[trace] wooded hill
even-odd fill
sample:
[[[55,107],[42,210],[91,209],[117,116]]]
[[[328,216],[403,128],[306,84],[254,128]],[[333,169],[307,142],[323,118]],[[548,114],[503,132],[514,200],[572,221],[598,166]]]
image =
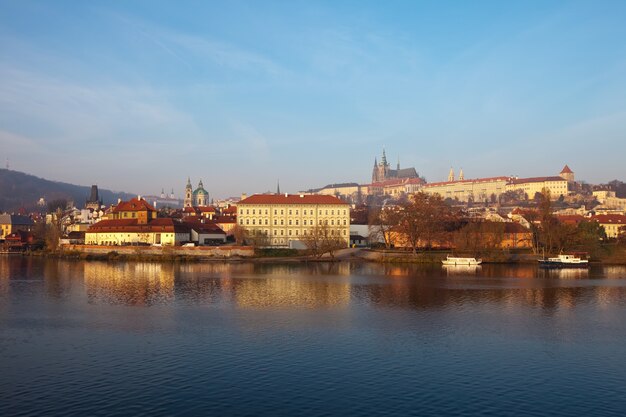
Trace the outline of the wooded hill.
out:
[[[78,208],[83,207],[86,200],[90,194],[91,185],[87,186],[83,186],[48,180],[24,173],[16,171],[4,169],[0,169],[0,212],[13,212],[23,207],[28,211],[41,210],[36,204],[42,196],[48,202],[58,199],[72,200]],[[118,198],[127,199],[134,197],[135,195],[122,192],[116,192],[99,188],[99,195],[104,204],[110,204],[117,201]]]

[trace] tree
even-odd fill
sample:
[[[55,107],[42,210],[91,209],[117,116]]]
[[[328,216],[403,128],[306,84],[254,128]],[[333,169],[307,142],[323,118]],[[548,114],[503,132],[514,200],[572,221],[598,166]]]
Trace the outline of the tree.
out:
[[[235,239],[237,245],[244,245],[246,241],[248,234],[247,230],[241,226],[237,224],[230,231],[230,232]]]
[[[383,240],[387,249],[390,249],[392,245],[391,236],[392,228],[396,227],[399,219],[398,212],[398,207],[394,206],[384,206],[370,210],[368,221],[370,232],[370,239]]]
[[[301,240],[305,245],[311,254],[318,258],[319,258],[327,252],[331,258],[334,258],[335,251],[348,247],[345,239],[340,236],[340,229],[331,228],[327,223],[313,227],[303,236]]]
[[[437,194],[432,195],[421,192],[414,194],[408,203],[402,206],[398,212],[398,225],[397,230],[405,236],[414,253],[416,253],[418,246],[422,244],[427,248],[431,247],[434,240],[442,236],[443,232],[445,232],[449,223],[458,220],[458,213],[445,203],[441,196]]]

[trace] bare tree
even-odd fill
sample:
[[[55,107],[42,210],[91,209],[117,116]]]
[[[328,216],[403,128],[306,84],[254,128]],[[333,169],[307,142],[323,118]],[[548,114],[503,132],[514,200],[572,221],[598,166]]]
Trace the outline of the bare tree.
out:
[[[386,248],[390,249],[392,245],[392,230],[398,225],[399,217],[399,211],[397,206],[385,206],[385,205],[379,208],[372,209],[369,214],[368,223],[370,231],[370,239],[383,240]]]
[[[313,227],[303,236],[301,240],[307,248],[311,254],[318,258],[327,253],[333,258],[336,251],[347,247],[347,241],[340,235],[341,229],[332,227],[325,223],[324,224]]]

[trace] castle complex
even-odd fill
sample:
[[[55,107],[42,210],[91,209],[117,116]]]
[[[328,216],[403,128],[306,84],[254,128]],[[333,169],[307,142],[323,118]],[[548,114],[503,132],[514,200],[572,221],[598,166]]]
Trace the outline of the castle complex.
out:
[[[419,178],[419,177],[414,167],[401,169],[399,159],[397,165],[397,169],[393,170],[391,169],[386,157],[384,148],[380,164],[375,157],[375,159],[372,174],[372,183],[382,182],[391,179],[415,178]]]

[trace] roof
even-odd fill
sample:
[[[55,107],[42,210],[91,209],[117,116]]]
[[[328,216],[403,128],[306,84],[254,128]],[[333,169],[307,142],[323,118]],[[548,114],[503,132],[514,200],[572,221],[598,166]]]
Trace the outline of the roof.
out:
[[[569,165],[565,165],[561,172],[559,173],[564,174],[568,174],[572,173],[573,175],[573,171],[567,166]]]
[[[196,208],[199,212],[216,212],[215,208],[211,206],[201,206]]]
[[[509,182],[512,184],[537,183],[538,182],[549,182],[547,181],[554,182],[556,181],[561,182],[565,182],[567,181],[563,178],[558,176],[550,176],[546,177],[541,177],[521,178],[513,179]]]
[[[154,212],[157,210],[153,206],[149,204],[145,199],[134,198],[128,201],[122,201],[113,209],[113,213],[125,212],[132,211],[147,211]]]
[[[88,233],[99,232],[154,232],[189,232],[188,227],[182,224],[176,223],[170,218],[157,218],[146,224],[138,224],[138,219],[113,219],[103,220],[89,227]]]
[[[490,177],[484,178],[470,179],[450,181],[440,182],[425,184],[425,187],[432,187],[448,185],[460,183],[482,183],[486,182],[505,181],[509,181],[511,177],[502,176],[498,177]]]
[[[239,202],[238,205],[253,204],[290,204],[294,205],[299,204],[320,204],[347,205],[347,203],[337,197],[328,195],[315,195],[293,194],[255,194]]]
[[[602,215],[597,215],[592,218],[594,220],[602,224],[611,224],[609,223],[618,224],[622,224],[626,225],[626,215],[614,214],[606,214]]]
[[[30,217],[21,215],[7,214],[0,214],[0,224],[23,225],[33,225],[34,223]]]
[[[236,218],[233,216],[219,216],[215,218],[214,217],[214,221],[219,224],[234,223],[236,223]]]
[[[231,214],[236,214],[237,212],[237,207],[233,205],[230,206],[222,210],[222,213],[226,214],[227,213]]]
[[[562,223],[566,224],[570,224],[577,225],[582,222],[589,219],[587,219],[581,215],[557,215],[557,219]]]
[[[351,182],[353,183],[345,183],[329,184],[323,187],[322,189],[340,188],[353,187],[357,187],[360,185],[357,183]]]

